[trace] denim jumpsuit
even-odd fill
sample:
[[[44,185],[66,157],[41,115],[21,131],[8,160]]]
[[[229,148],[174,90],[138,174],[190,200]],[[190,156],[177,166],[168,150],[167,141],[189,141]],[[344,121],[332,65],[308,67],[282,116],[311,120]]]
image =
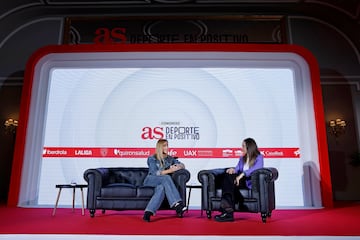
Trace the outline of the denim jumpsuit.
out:
[[[174,205],[182,200],[178,191],[170,175],[166,174],[167,175],[161,175],[160,172],[164,170],[169,168],[172,164],[180,164],[181,162],[171,156],[167,156],[164,160],[164,164],[161,168],[160,162],[155,156],[151,156],[147,158],[147,163],[149,168],[149,172],[144,181],[144,185],[147,186],[155,187],[154,194],[150,200],[145,210],[151,212],[155,215],[155,213],[160,207],[166,195],[166,197],[170,205],[170,207],[174,207]]]

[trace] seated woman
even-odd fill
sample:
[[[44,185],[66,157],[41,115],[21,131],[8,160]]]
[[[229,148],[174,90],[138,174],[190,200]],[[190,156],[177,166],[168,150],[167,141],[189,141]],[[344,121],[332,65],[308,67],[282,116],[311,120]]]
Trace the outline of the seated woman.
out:
[[[242,146],[243,156],[241,156],[235,168],[231,168],[227,169],[222,186],[222,196],[220,205],[222,213],[219,215],[215,216],[215,220],[219,222],[225,222],[234,221],[233,213],[234,211],[235,203],[241,204],[243,198],[239,190],[241,188],[246,188],[251,189],[251,181],[250,176],[252,172],[258,169],[263,167],[263,156],[258,149],[257,145],[254,139],[250,138],[247,138],[243,140]]]
[[[143,218],[144,221],[150,222],[150,217],[154,215],[161,205],[165,197],[165,195],[170,205],[170,207],[174,208],[178,217],[183,217],[183,214],[186,209],[185,205],[183,203],[179,193],[170,175],[168,175],[172,173],[181,169],[185,168],[184,164],[168,154],[168,141],[165,139],[159,139],[156,145],[156,153],[153,155],[148,157],[147,162],[149,169],[148,174],[144,181],[144,186],[150,186],[155,187],[155,191],[146,208]]]

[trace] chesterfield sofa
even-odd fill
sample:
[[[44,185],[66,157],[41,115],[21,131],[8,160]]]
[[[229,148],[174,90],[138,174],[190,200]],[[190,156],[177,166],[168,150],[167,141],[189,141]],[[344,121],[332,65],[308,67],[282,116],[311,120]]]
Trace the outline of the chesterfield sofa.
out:
[[[275,208],[275,188],[274,183],[278,176],[278,172],[276,168],[267,167],[269,168],[262,168],[254,171],[250,176],[252,183],[252,189],[239,189],[244,198],[244,202],[242,205],[236,204],[235,208],[235,212],[246,212],[261,213],[262,223],[266,223],[267,218],[270,217],[272,212]],[[201,184],[201,210],[205,210],[208,218],[210,219],[213,211],[220,211],[220,204],[222,193],[221,188],[226,168],[218,168],[220,169],[203,170],[198,173],[198,179]]]
[[[148,203],[154,192],[154,187],[143,186],[143,182],[148,173],[148,168],[143,168],[135,167],[131,168],[127,167],[119,167],[117,168],[103,168],[89,169],[84,172],[84,178],[88,185],[87,194],[87,208],[89,211],[91,217],[94,217],[97,209],[101,209],[103,214],[107,210],[144,210]],[[186,183],[190,180],[190,175],[189,171],[185,169],[181,169],[171,174],[173,180],[178,189],[183,202],[186,203]],[[160,209],[171,209],[165,197]]]

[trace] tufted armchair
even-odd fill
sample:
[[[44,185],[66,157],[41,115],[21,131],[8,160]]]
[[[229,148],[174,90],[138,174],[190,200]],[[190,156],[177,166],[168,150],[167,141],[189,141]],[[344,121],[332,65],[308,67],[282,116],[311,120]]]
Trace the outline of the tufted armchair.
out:
[[[84,172],[84,178],[88,184],[87,199],[87,208],[90,212],[90,216],[94,218],[96,209],[101,209],[104,214],[106,209],[119,210],[138,210],[144,210],[154,191],[154,187],[143,186],[143,182],[148,172],[148,168],[130,168],[120,167],[118,168],[103,168],[89,169]],[[190,178],[189,170],[182,169],[175,172],[171,175],[185,204],[186,198],[186,184]],[[160,209],[169,209],[170,207],[166,199],[165,199]]]
[[[266,222],[267,217],[271,217],[272,210],[275,210],[275,191],[274,182],[278,177],[278,172],[276,168],[262,168],[255,171],[251,174],[252,189],[239,189],[244,199],[244,204],[241,206],[237,203],[234,210],[237,212],[248,212],[261,213],[262,222]],[[219,211],[221,198],[222,195],[221,188],[226,168],[218,168],[220,169],[203,170],[198,173],[198,179],[201,184],[201,210],[205,210],[208,218],[211,219],[212,211],[216,210]]]

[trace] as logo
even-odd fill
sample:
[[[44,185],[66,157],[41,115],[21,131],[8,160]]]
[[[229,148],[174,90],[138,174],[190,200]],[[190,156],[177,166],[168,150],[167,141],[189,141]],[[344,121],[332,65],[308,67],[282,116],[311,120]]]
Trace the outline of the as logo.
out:
[[[124,43],[126,43],[127,39],[126,36],[126,29],[124,28],[115,28],[111,29],[105,28],[100,28],[95,30],[97,31],[95,32],[96,36],[93,41],[98,44],[100,43],[105,44]]]
[[[144,139],[159,139],[164,138],[163,128],[161,127],[153,127],[155,128],[148,127],[144,127],[142,130],[141,138]]]

